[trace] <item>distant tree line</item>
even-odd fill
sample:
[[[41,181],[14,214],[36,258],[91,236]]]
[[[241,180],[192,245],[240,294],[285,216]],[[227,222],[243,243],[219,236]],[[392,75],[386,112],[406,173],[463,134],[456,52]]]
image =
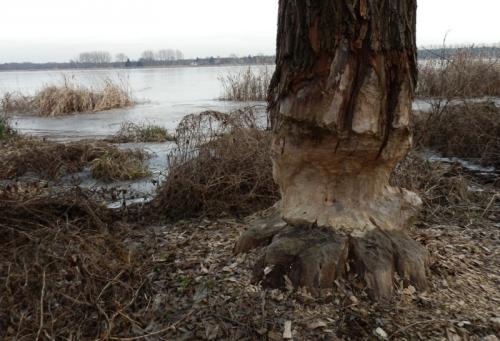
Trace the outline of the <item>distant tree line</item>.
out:
[[[88,64],[108,64],[112,62],[111,54],[109,52],[105,51],[92,51],[90,52],[84,52],[79,54],[76,61],[77,63]]]
[[[445,58],[449,58],[465,50],[472,54],[471,57],[482,58],[491,58],[496,59],[500,58],[500,44],[496,44],[494,45],[483,46],[479,45],[468,45],[440,46],[432,46],[419,48],[418,53],[418,59],[425,60],[430,59]]]
[[[252,55],[241,57],[232,54],[228,57],[215,56],[203,58],[185,58],[184,54],[180,50],[168,49],[163,49],[158,51],[148,50],[144,51],[138,60],[133,60],[123,53],[118,53],[113,57],[108,51],[98,51],[84,52],[79,54],[76,59],[66,63],[10,63],[0,64],[0,71],[11,70],[31,70],[54,69],[102,68],[128,68],[182,66],[199,66],[232,65],[274,64],[275,60],[275,56],[265,55]],[[444,48],[436,46],[418,49],[418,59],[432,59],[451,56],[460,51],[460,49],[466,48],[473,52],[478,58],[500,58],[500,46],[497,45],[493,46],[457,46]]]
[[[239,57],[233,54],[229,57],[220,57],[192,58],[186,59],[182,51],[171,49],[163,49],[158,51],[148,50],[144,51],[138,60],[132,60],[124,53],[118,53],[113,57],[108,51],[93,51],[80,53],[75,59],[65,63],[12,63],[0,64],[0,71],[5,70],[30,70],[53,69],[103,68],[130,68],[153,67],[186,66],[236,65],[274,64],[275,56],[267,56],[263,55]]]

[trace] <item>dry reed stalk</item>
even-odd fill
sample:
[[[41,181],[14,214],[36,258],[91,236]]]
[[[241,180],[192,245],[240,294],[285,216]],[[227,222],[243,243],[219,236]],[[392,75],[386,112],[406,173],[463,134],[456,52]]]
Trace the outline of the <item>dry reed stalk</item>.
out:
[[[175,137],[168,132],[166,128],[159,126],[151,124],[137,124],[130,122],[123,122],[118,132],[114,135],[109,140],[114,143],[125,143],[136,142],[134,143],[144,142],[155,143],[171,141],[175,141]]]
[[[465,101],[459,105],[446,105],[438,110],[433,110],[428,113],[421,113],[416,119],[414,126],[415,140],[419,148],[432,150],[448,157],[458,157],[476,163],[496,167],[500,167],[500,108],[491,102],[475,103]]]
[[[9,138],[9,137],[13,137],[16,135],[16,131],[12,128],[11,123],[7,114],[1,113],[0,114],[0,139]]]
[[[222,88],[222,94],[220,98],[221,100],[234,101],[265,101],[267,98],[267,92],[271,79],[272,73],[268,71],[267,67],[263,70],[253,70],[249,67],[245,71],[241,71],[236,73],[229,73],[219,78]]]
[[[495,97],[500,96],[500,61],[496,58],[477,56],[474,52],[473,47],[461,49],[453,55],[449,56],[445,55],[445,49],[444,47],[442,55],[437,55],[435,59],[424,61],[419,67],[419,78],[417,90],[417,96],[423,98],[473,98],[490,96]]]
[[[104,81],[103,86],[99,88],[94,89],[81,86],[65,81],[63,85],[57,86],[52,85],[46,86],[41,89],[33,96],[28,96],[18,93],[6,93],[1,101],[2,105],[2,110],[7,113],[29,113],[41,116],[60,116],[74,113],[91,112],[96,112],[131,106],[135,104],[127,87],[119,84],[108,79]]]

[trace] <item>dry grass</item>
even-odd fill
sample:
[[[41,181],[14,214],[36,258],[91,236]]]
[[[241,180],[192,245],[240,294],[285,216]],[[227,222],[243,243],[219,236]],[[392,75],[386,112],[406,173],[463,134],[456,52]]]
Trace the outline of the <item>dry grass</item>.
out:
[[[445,163],[427,160],[422,152],[414,150],[397,166],[391,179],[392,183],[418,193],[423,200],[424,204],[425,221],[447,218],[449,222],[456,221],[462,223],[473,217],[488,216],[488,206],[492,199],[500,201],[500,197],[495,199],[496,188],[500,185],[494,173],[487,176],[478,176],[460,166],[458,163]]]
[[[154,143],[164,142],[171,141],[175,141],[175,137],[168,132],[166,128],[159,126],[151,124],[137,124],[130,122],[123,122],[119,130],[110,140],[115,143],[145,142]]]
[[[220,98],[221,100],[236,101],[265,101],[267,98],[267,92],[270,82],[272,74],[266,67],[264,70],[253,70],[249,67],[247,70],[234,73],[229,73],[226,75],[219,77],[223,92]]]
[[[90,167],[92,175],[97,179],[104,180],[126,180],[147,175],[147,169],[144,163],[148,156],[141,150],[121,150],[110,144],[102,142],[85,141],[69,143],[59,143],[24,137],[17,137],[7,140],[0,141],[0,179],[14,179],[27,174],[34,175],[42,179],[56,180],[65,175],[82,171],[85,167]]]
[[[0,112],[5,114],[10,113],[25,113],[33,111],[32,103],[34,98],[22,94],[17,92],[6,92],[0,100]]]
[[[16,135],[16,131],[11,127],[10,121],[7,115],[5,114],[0,113],[0,139],[2,139],[12,137]]]
[[[77,189],[67,191],[43,192],[33,188],[26,192],[0,191],[0,315],[0,339],[41,339],[108,339],[112,336],[135,333],[139,323],[147,323],[147,308],[151,298],[149,294],[151,288],[147,275],[152,264],[147,262],[146,248],[135,248],[127,243],[127,238],[133,238],[134,234],[126,225],[110,224],[117,219],[107,210],[91,199],[90,194]]]
[[[106,151],[92,160],[90,164],[90,170],[93,178],[109,182],[120,180],[130,180],[143,178],[151,174],[145,165],[145,162],[148,157],[142,150],[126,150],[126,151],[113,148]]]
[[[500,108],[491,102],[479,103],[468,103],[467,101],[459,105],[447,105],[437,110],[433,110],[428,113],[422,113],[416,118],[414,130],[415,134],[415,140],[419,148],[432,150],[448,157],[456,157],[484,165],[495,166],[500,166]]]
[[[463,49],[454,55],[450,56],[440,55],[436,56],[436,59],[424,62],[419,68],[419,80],[417,90],[417,96],[423,98],[446,98],[450,99],[459,98],[471,98],[491,96],[496,97],[500,96],[500,61],[497,59],[485,58],[481,58],[474,55],[472,47]]]
[[[155,202],[156,207],[163,215],[173,218],[192,216],[245,215],[272,205],[278,198],[277,188],[271,176],[272,168],[269,149],[271,136],[269,132],[258,129],[254,113],[248,109],[227,114],[216,112],[205,112],[198,115],[187,116],[180,124],[176,133],[178,148],[169,155],[169,174],[162,187]]]
[[[96,89],[76,85],[66,81],[60,86],[56,86],[52,85],[44,87],[33,96],[28,96],[18,93],[6,93],[1,101],[2,111],[6,113],[29,113],[41,116],[60,116],[75,113],[103,111],[118,108],[128,107],[134,104],[130,92],[127,87],[109,79],[104,81],[103,85]]]

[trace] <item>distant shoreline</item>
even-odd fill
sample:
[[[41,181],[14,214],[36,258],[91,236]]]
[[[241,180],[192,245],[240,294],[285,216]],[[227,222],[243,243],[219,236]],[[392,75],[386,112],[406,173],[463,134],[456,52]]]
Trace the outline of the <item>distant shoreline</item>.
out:
[[[122,62],[98,63],[84,63],[72,62],[58,63],[54,62],[44,63],[33,63],[29,62],[21,63],[6,63],[0,64],[0,72],[17,71],[52,71],[96,70],[109,69],[124,70],[131,69],[174,68],[199,67],[247,66],[258,65],[275,65],[275,56],[261,56],[233,57],[214,57],[190,59],[164,61],[150,60],[143,60]],[[418,61],[433,59],[448,58],[461,51],[465,50],[473,56],[480,58],[487,58],[500,59],[500,47],[493,46],[489,47],[485,46],[477,47],[471,47],[440,48],[422,49],[418,49]]]
[[[254,63],[250,64],[229,64],[207,65],[185,65],[163,66],[155,66],[133,67],[115,67],[111,66],[93,67],[84,68],[82,67],[55,68],[41,68],[33,69],[35,68],[25,69],[21,68],[11,69],[0,69],[0,73],[16,72],[23,71],[27,72],[50,71],[88,71],[97,70],[95,71],[104,70],[115,70],[119,71],[124,70],[137,70],[160,69],[169,69],[192,68],[208,68],[238,66],[244,67],[249,66],[275,66],[275,63]]]
[[[216,57],[166,61],[157,61],[153,60],[147,61],[143,60],[122,62],[98,63],[80,63],[76,62],[58,63],[32,63],[28,62],[24,63],[8,63],[0,64],[0,72],[17,71],[49,71],[53,70],[58,71],[89,70],[112,69],[137,69],[160,68],[206,67],[235,66],[267,65],[274,65],[275,60],[275,56],[249,56],[238,58],[214,58]]]

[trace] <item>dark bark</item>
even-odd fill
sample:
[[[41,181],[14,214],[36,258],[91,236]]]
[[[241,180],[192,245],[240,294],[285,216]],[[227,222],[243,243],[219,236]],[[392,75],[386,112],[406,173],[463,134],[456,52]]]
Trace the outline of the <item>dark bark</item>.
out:
[[[256,278],[273,287],[281,282],[286,274],[295,285],[313,288],[332,286],[334,279],[343,276],[347,267],[359,273],[375,298],[387,298],[392,292],[393,275],[398,272],[407,282],[425,288],[425,275],[428,259],[426,250],[404,235],[403,231],[421,202],[416,194],[389,185],[389,177],[394,167],[406,154],[411,144],[409,126],[412,99],[416,81],[416,0],[280,0],[276,68],[271,84],[268,97],[273,133],[272,153],[274,177],[280,187],[282,199],[278,207],[279,214],[288,225],[277,224],[275,218],[251,228],[243,235],[235,248],[235,252],[244,252],[251,248],[270,243],[262,260],[256,268]]]

